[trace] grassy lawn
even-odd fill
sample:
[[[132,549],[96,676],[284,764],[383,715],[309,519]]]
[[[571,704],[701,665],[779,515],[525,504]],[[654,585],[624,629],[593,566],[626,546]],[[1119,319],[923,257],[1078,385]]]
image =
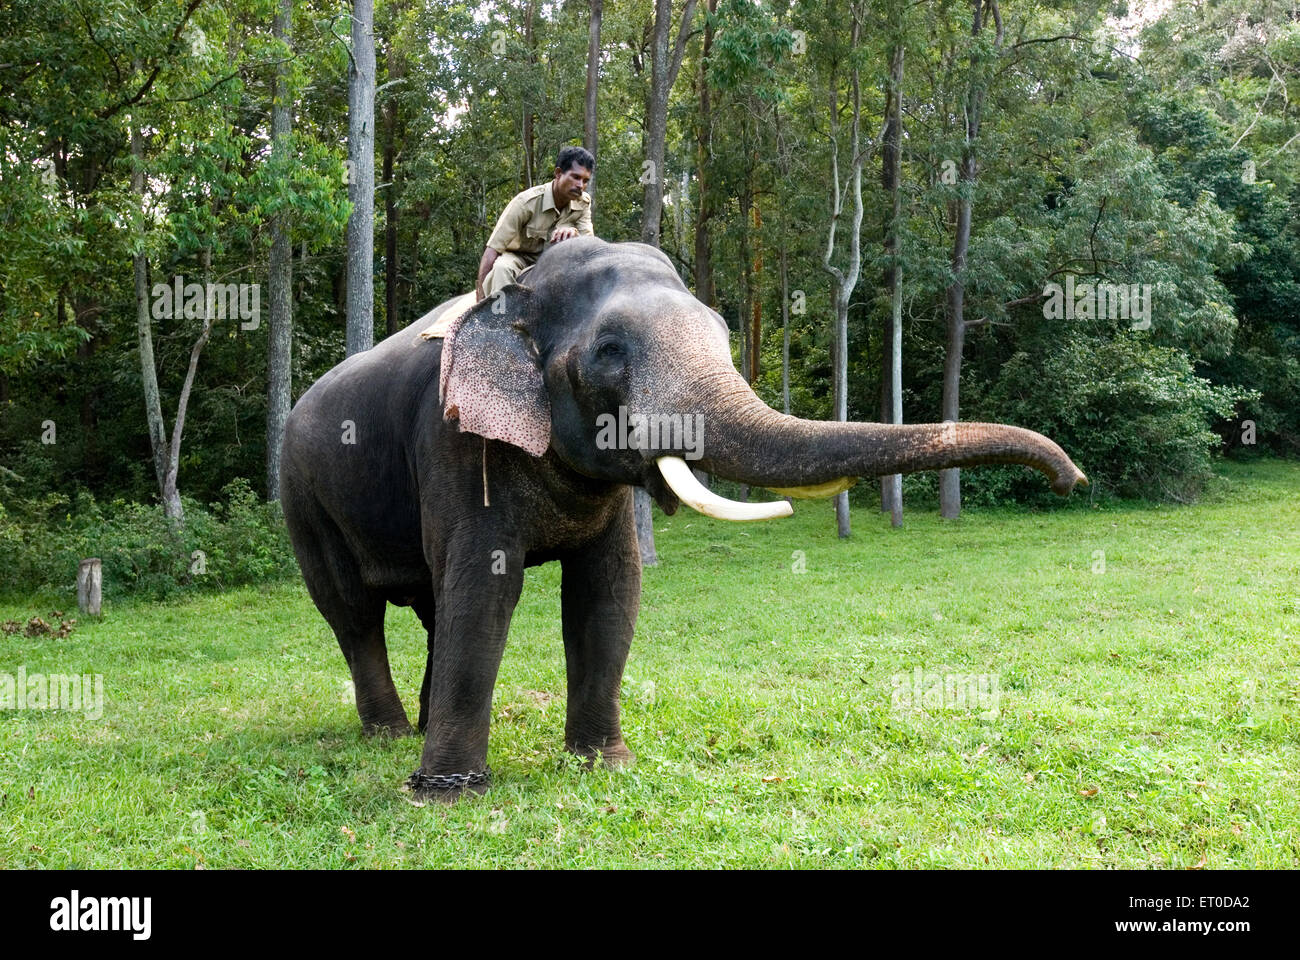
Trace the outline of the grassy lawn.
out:
[[[798,504],[793,520],[732,526],[685,511],[656,523],[661,566],[646,571],[640,620],[623,687],[625,737],[639,759],[629,772],[578,771],[562,751],[565,689],[557,564],[530,570],[496,688],[490,757],[495,779],[489,794],[449,806],[414,807],[397,787],[418,763],[419,740],[363,741],[337,643],[299,584],[202,596],[173,604],[117,604],[64,639],[0,635],[0,672],[103,674],[107,704],[101,719],[59,710],[0,711],[0,867],[1100,867],[1298,867],[1300,859],[1300,463],[1229,464],[1206,502],[1192,508],[1077,504],[1047,513],[1021,509],[969,511],[955,524],[915,510],[897,532],[877,510],[855,509],[853,539],[838,541],[829,502]],[[387,627],[394,674],[412,720],[424,662],[424,635],[410,611],[390,608]],[[918,670],[923,690],[956,675],[980,678],[982,695],[952,710],[913,694]],[[0,605],[0,620],[44,616],[75,601],[44,598]]]

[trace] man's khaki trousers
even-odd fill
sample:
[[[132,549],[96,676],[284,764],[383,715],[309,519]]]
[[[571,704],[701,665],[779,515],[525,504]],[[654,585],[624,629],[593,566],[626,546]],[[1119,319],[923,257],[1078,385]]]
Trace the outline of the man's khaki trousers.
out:
[[[513,252],[508,251],[499,254],[483,283],[485,297],[507,285],[516,281],[521,273],[536,262],[536,258]]]

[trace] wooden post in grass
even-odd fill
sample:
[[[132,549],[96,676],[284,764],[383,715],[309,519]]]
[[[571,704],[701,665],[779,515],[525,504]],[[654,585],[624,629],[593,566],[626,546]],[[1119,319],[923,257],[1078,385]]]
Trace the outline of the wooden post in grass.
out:
[[[77,577],[77,594],[78,606],[81,613],[98,617],[101,613],[102,569],[100,558],[87,558],[80,561]]]

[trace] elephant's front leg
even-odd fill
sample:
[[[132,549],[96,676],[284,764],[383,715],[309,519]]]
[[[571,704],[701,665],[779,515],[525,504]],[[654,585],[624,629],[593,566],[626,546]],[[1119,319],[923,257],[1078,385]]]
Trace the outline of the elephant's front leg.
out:
[[[477,534],[463,539],[449,551],[440,587],[436,592],[435,638],[430,658],[426,737],[419,769],[407,781],[418,799],[453,800],[468,788],[483,793],[487,786],[487,754],[493,689],[505,646],[510,620],[522,588],[524,550],[492,543],[491,538]]]
[[[568,689],[565,742],[567,750],[594,761],[598,754],[610,766],[627,766],[635,758],[622,739],[619,703],[621,681],[633,634],[639,605],[641,567],[629,490],[628,503],[598,542],[563,559],[562,610]]]

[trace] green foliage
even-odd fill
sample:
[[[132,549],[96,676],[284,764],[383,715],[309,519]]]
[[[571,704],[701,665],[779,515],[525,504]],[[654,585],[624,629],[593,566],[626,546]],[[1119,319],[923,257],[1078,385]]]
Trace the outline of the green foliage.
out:
[[[1260,394],[1258,401],[1239,412],[1259,424],[1258,445],[1284,453],[1300,453],[1300,391],[1296,390],[1300,342],[1300,153],[1295,147],[1300,125],[1288,105],[1300,83],[1300,32],[1286,8],[1274,0],[1241,0],[1223,5],[1177,5],[1143,33],[1151,70],[1133,80],[1129,113],[1134,124],[1152,148],[1173,195],[1185,203],[1207,191],[1235,223],[1236,241],[1247,255],[1218,270],[1218,277],[1232,298],[1241,327],[1230,354],[1214,358],[1204,371],[1214,383],[1243,386]],[[1233,450],[1243,449],[1229,439],[1240,434],[1225,422],[1220,429]]]
[[[265,583],[297,576],[297,568],[278,505],[262,503],[245,480],[236,478],[223,489],[224,499],[206,506],[186,498],[184,526],[174,528],[156,505],[120,501],[103,504],[84,491],[72,497],[51,493],[33,497],[15,496],[16,474],[0,475],[0,569],[5,572],[0,594],[50,592],[66,594],[74,589],[78,563],[87,556],[102,560],[104,596],[115,599],[127,597],[160,600],[185,592]]]
[[[50,275],[47,264],[74,261],[84,242],[78,236],[78,215],[60,193],[51,157],[39,157],[35,140],[0,124],[0,233],[5,239],[0,245],[0,350],[0,375],[31,367],[41,358],[65,356],[88,336],[56,308],[59,277]]]
[[[1064,339],[1048,356],[1036,359],[1019,352],[1003,366],[1000,380],[985,399],[979,419],[997,419],[1038,430],[1062,445],[1103,495],[1187,502],[1196,498],[1211,474],[1214,454],[1221,441],[1210,426],[1233,415],[1235,404],[1257,398],[1246,390],[1215,386],[1195,374],[1187,357],[1175,348],[1148,345],[1134,335],[1113,340]],[[981,470],[972,480],[989,500],[1001,494],[1022,497],[1031,491],[1041,494],[1041,481],[1035,484],[1024,469],[998,471],[985,480]]]
[[[791,412],[816,419],[831,414],[831,298],[822,264],[830,225],[832,133],[837,137],[842,192],[851,154],[844,109],[831,122],[827,102],[850,103],[850,70],[859,69],[863,149],[878,133],[891,49],[904,48],[900,239],[904,295],[904,419],[938,420],[956,199],[973,198],[971,246],[962,277],[967,318],[961,416],[1015,416],[1025,425],[1065,423],[1061,403],[1038,385],[1042,411],[1011,401],[1002,365],[1023,356],[1011,373],[1079,357],[1091,376],[1096,352],[1130,354],[1128,323],[1110,317],[1065,328],[1042,317],[1040,294],[1049,281],[1152,284],[1156,299],[1145,343],[1183,355],[1193,374],[1238,398],[1235,411],[1210,426],[1238,453],[1241,419],[1256,420],[1260,449],[1300,453],[1300,156],[1300,30],[1283,0],[1171,5],[1135,35],[1118,36],[1104,6],[1051,1],[1003,6],[1003,47],[991,23],[973,37],[970,6],[881,0],[719,0],[714,15],[700,2],[669,103],[662,247],[690,286],[701,272],[713,280],[711,301],[735,331],[761,315],[759,396],[782,407],[780,319],[789,307]],[[287,212],[292,250],[294,396],[343,358],[348,53],[345,24],[330,5],[296,3],[289,42],[272,37],[273,0],[161,0],[145,7],[120,0],[13,0],[0,7],[0,463],[26,479],[25,496],[85,487],[101,502],[147,502],[157,493],[143,417],[131,253],[147,253],[150,284],[201,277],[207,250],[214,282],[261,283],[263,314],[271,217]],[[379,4],[377,11],[375,326],[402,326],[470,286],[489,229],[514,192],[546,177],[557,148],[582,140],[588,4],[500,0],[489,3]],[[218,322],[200,360],[182,445],[179,490],[201,501],[223,500],[226,482],[242,475],[264,495],[267,328]],[[598,235],[618,242],[640,237],[651,5],[641,0],[605,0],[599,81],[595,224]],[[888,204],[876,152],[863,170],[862,270],[849,307],[849,416],[879,418]],[[1158,403],[1180,426],[1145,433],[1148,455],[1191,472],[1123,487],[1194,491],[1205,462],[1184,444],[1213,407],[1188,385]],[[198,321],[155,318],[152,329],[165,429],[170,429]],[[1128,413],[1097,408],[1098,419],[1061,441],[1070,453],[1109,461]],[[269,127],[273,77],[286,68],[294,127],[285,149],[272,154]],[[1009,470],[968,471],[969,499],[1036,495]],[[142,132],[146,197],[132,191],[131,130]],[[984,89],[980,135],[966,144],[965,120],[974,88]],[[978,160],[975,186],[944,176],[969,149]],[[831,263],[844,265],[849,248],[846,195]],[[46,419],[59,424],[59,445],[38,450],[33,439]],[[1134,366],[1161,378],[1174,368],[1152,352]]]

